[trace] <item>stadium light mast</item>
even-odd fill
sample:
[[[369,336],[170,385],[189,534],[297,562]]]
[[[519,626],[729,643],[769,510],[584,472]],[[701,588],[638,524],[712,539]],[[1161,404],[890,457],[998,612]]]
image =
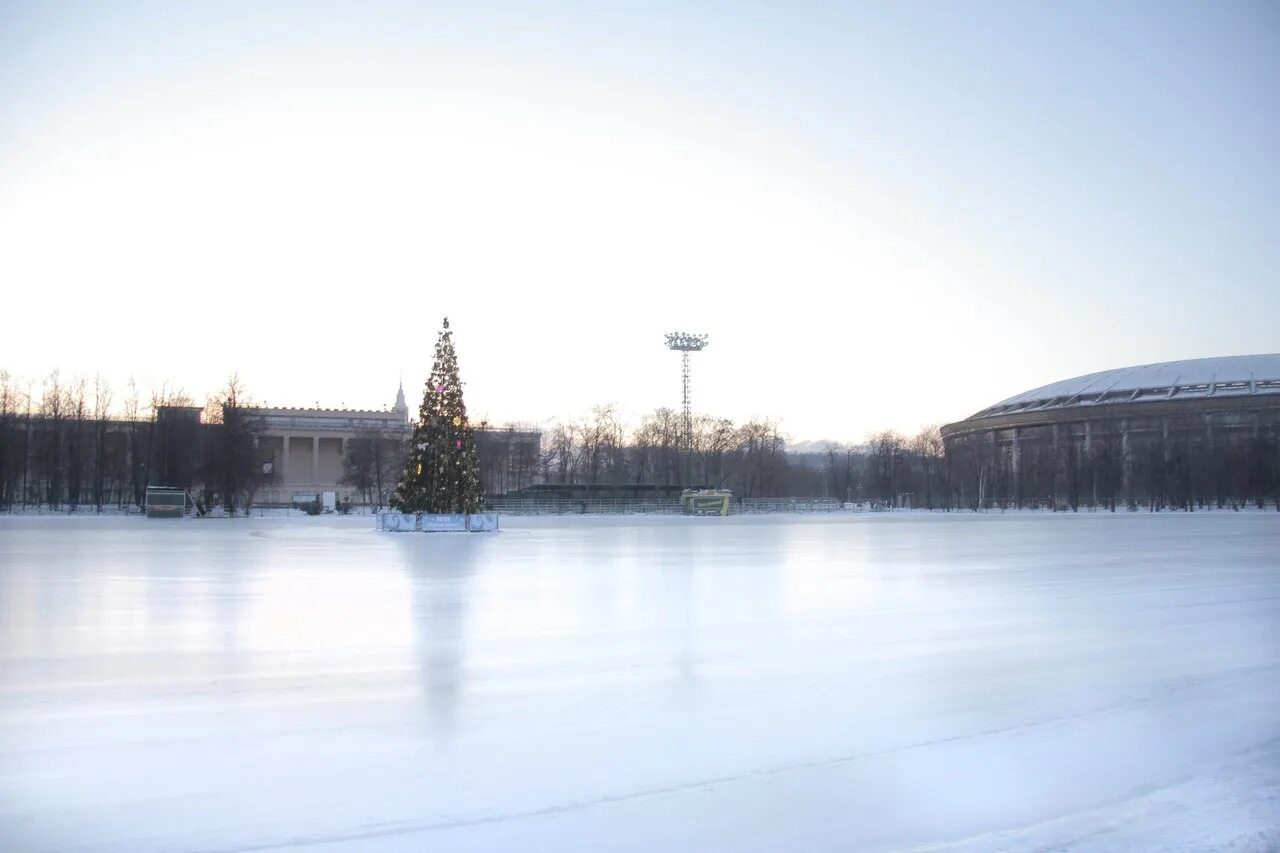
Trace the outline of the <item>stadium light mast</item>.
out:
[[[680,352],[682,361],[682,442],[684,446],[686,461],[685,479],[689,479],[692,448],[692,416],[690,392],[690,353],[700,351],[708,345],[708,336],[704,334],[695,334],[683,332],[666,333],[666,345],[668,349]]]

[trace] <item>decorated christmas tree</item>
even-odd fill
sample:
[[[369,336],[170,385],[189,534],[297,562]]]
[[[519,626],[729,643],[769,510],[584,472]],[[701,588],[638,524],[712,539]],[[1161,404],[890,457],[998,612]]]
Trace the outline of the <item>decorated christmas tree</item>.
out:
[[[468,422],[456,357],[448,321],[446,317],[435,347],[434,362],[413,432],[406,467],[391,502],[392,507],[400,512],[444,514],[481,512],[484,502],[473,430]]]

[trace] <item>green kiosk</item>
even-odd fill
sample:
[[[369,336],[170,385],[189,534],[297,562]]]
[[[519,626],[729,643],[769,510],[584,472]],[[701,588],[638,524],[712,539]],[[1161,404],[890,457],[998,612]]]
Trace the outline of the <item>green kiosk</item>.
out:
[[[146,518],[183,518],[185,514],[186,498],[186,491],[180,488],[161,486],[147,486],[145,501]]]
[[[687,515],[702,515],[725,516],[729,514],[732,494],[730,490],[708,489],[685,489],[681,497],[682,512]]]

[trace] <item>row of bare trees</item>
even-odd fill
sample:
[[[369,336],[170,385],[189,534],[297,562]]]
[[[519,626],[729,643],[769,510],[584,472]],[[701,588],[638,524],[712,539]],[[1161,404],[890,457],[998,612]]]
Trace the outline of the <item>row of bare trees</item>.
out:
[[[64,506],[85,504],[100,507],[141,502],[147,483],[176,473],[184,465],[178,447],[188,444],[172,434],[179,426],[164,416],[167,408],[189,406],[192,400],[180,390],[163,387],[152,390],[146,400],[131,382],[117,410],[113,389],[103,377],[66,379],[56,370],[39,384],[23,382],[6,371],[0,371],[0,508],[27,505]]]
[[[852,498],[891,505],[929,508],[950,508],[951,504],[944,445],[939,428],[934,425],[921,430],[915,437],[908,438],[894,431],[883,431],[870,436],[863,450],[865,458],[862,477],[857,479],[857,469],[846,461],[847,476],[853,480]]]
[[[206,499],[232,507],[250,500],[259,470],[253,447],[254,426],[247,415],[241,382],[232,375],[226,388],[211,397],[204,424],[190,394],[165,383],[144,395],[132,381],[118,398],[105,378],[67,378],[56,370],[39,383],[25,382],[5,371],[0,371],[0,510],[19,506],[61,508],[141,505],[147,485],[168,485],[189,488],[198,481],[206,483]]]
[[[740,497],[826,497],[846,501],[867,501],[933,507],[949,506],[943,442],[937,427],[929,427],[910,440],[892,431],[877,433],[860,445],[828,444],[824,450],[791,453],[777,421],[760,417],[738,424],[728,419],[705,415],[694,417],[690,453],[684,450],[680,412],[663,407],[647,414],[631,429],[623,423],[614,405],[598,405],[584,418],[553,423],[543,437],[538,474],[539,482],[569,485],[683,485],[732,489]]]
[[[695,419],[691,453],[684,453],[679,412],[661,408],[645,416],[635,428],[628,428],[614,405],[597,405],[582,419],[555,422],[542,431],[527,426],[481,427],[476,436],[482,481],[490,494],[506,494],[537,483],[613,487],[690,484],[729,488],[748,497],[794,493],[796,479],[807,483],[798,491],[808,493],[820,488],[821,474],[802,466],[789,469],[785,454],[785,440],[772,420],[757,419],[738,426],[728,420],[704,416]],[[401,475],[404,458],[403,436],[370,428],[348,441],[342,482],[354,488],[365,504],[384,505]]]
[[[586,418],[553,423],[543,435],[538,461],[538,480],[548,484],[603,486],[690,485],[731,489],[744,496],[768,496],[784,493],[792,486],[785,454],[786,442],[774,420],[754,419],[738,425],[727,419],[705,416],[694,418],[689,450],[685,450],[680,413],[664,407],[644,415],[634,428],[624,424],[615,405],[596,405]]]

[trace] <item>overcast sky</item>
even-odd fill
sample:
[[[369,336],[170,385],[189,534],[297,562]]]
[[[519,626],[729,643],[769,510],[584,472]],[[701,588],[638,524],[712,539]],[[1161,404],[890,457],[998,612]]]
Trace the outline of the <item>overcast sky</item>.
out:
[[[1034,385],[1123,364],[1280,350],[1280,4],[1260,3],[571,3],[0,3],[0,368],[38,379],[53,369],[149,383],[171,378],[201,398],[236,369],[260,402],[380,407],[391,402],[400,372],[415,406],[442,315],[452,319],[472,414],[532,422],[614,401],[632,414],[679,402],[679,357],[662,349],[666,330],[708,332],[712,344],[694,359],[695,408],[736,418],[775,414],[795,439],[858,439],[872,429],[951,421]]]

